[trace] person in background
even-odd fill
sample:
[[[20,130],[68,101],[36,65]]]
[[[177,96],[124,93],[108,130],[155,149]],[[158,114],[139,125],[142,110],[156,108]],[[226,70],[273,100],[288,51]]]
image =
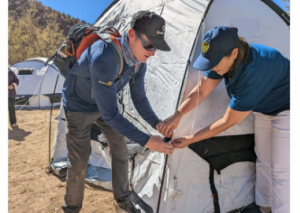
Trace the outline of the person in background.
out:
[[[194,134],[176,139],[172,142],[175,148],[182,148],[194,143],[217,135],[240,122],[253,111],[255,118],[255,151],[257,156],[256,169],[256,203],[260,208],[261,212],[268,213],[272,210],[272,213],[286,213],[290,212],[290,61],[277,50],[260,44],[248,44],[244,38],[238,36],[238,29],[220,26],[208,31],[205,35],[202,42],[202,52],[193,65],[195,69],[206,71],[205,75],[182,103],[175,113],[157,126],[158,131],[164,135],[169,137],[178,125],[181,117],[203,101],[220,83],[224,79],[228,95],[231,99],[228,107],[223,117],[210,125]]]
[[[8,101],[9,119],[11,127],[18,127],[15,111],[15,105],[16,89],[19,84],[19,80],[13,71],[9,68],[8,69]]]

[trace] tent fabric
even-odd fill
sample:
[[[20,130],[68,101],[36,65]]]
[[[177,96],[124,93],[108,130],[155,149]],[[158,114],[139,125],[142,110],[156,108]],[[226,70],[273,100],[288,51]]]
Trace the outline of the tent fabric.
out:
[[[47,58],[32,58],[24,61],[18,62],[10,66],[10,67],[16,74],[20,81],[20,83],[16,90],[17,94],[15,107],[18,109],[24,108],[25,109],[31,109],[50,108],[53,101],[55,106],[59,106],[60,98],[62,93],[62,89],[64,78],[60,76],[58,71],[56,67],[52,65],[44,66],[44,64]],[[19,74],[16,68],[25,69],[36,69],[30,74],[25,74],[21,71]],[[54,92],[56,82],[57,80],[57,85]]]
[[[99,18],[94,26],[112,25],[122,33],[129,29],[132,15],[139,10],[150,10],[162,15],[166,22],[165,39],[171,48],[170,52],[156,51],[155,55],[147,61],[147,70],[145,80],[145,90],[151,105],[160,119],[164,119],[172,115],[180,102],[185,99],[191,90],[205,74],[191,66],[200,53],[202,38],[207,31],[216,26],[220,25],[237,27],[240,36],[244,37],[251,43],[260,43],[277,49],[289,59],[290,32],[289,27],[276,12],[263,1],[257,0],[154,0],[145,1],[133,0],[120,0],[114,2]],[[215,211],[209,179],[211,171],[209,163],[190,148],[176,149],[168,159],[162,194],[160,212],[172,213],[191,212],[211,213]],[[213,170],[213,180],[218,196],[220,212],[229,212],[237,209],[241,210],[254,203],[255,177],[255,170],[254,155],[250,155],[250,159],[224,166],[215,167],[220,171]],[[156,209],[165,158],[163,154],[148,150],[138,153],[134,159],[134,168],[130,163],[129,178],[132,174],[132,187],[138,195],[154,209]],[[182,117],[174,135],[175,138],[195,133],[223,116],[228,106],[230,100],[226,92],[224,80],[200,105]],[[234,140],[236,135],[254,135],[254,118],[251,113],[245,120],[215,137],[220,144],[225,143],[242,144],[250,138]],[[131,101],[129,87],[125,86],[123,102],[125,106],[124,116],[132,122],[140,129],[149,134],[158,134],[138,114]],[[91,140],[92,152],[89,163],[91,168],[99,167],[109,169],[110,163],[109,148],[94,140]],[[62,111],[60,117],[53,152],[53,162],[59,162],[66,157],[66,149],[65,140],[66,124]],[[201,150],[206,149],[204,144],[200,142],[198,148]],[[235,154],[235,150],[232,150],[229,155]],[[210,151],[217,151],[209,147]],[[101,171],[97,168],[93,171]],[[99,141],[104,141],[102,137]]]
[[[261,0],[276,12],[289,27],[290,24],[290,16],[285,12],[272,0]]]
[[[106,139],[101,133],[101,132],[97,125],[93,125],[91,131],[91,149],[92,151],[90,155],[89,160],[86,177],[86,182],[91,184],[95,186],[99,186],[107,190],[112,190],[111,179],[111,159]],[[58,121],[58,124],[55,135],[55,140],[52,152],[51,168],[55,175],[62,177],[66,176],[67,160],[68,156],[67,155],[66,136],[65,135],[67,132],[67,124],[64,111],[61,104],[61,108],[59,116],[55,119]],[[145,147],[141,147],[141,146],[126,139],[128,144],[127,143],[129,158],[130,159],[140,153],[142,153],[145,151]]]
[[[97,128],[95,133],[92,134],[93,138],[91,141],[91,149],[92,151],[89,158],[89,164],[87,170],[86,178],[86,182],[92,184],[92,185],[101,187],[107,190],[112,190],[111,179],[111,160],[108,147],[105,144],[105,140],[102,135],[96,140],[95,135],[97,132]],[[55,140],[52,151],[52,155],[51,162],[50,166],[55,175],[62,177],[66,176],[67,162],[68,157],[67,154],[66,138],[67,128],[67,123],[65,118],[65,114],[61,102],[61,106],[60,115],[55,119],[59,122],[55,134]]]

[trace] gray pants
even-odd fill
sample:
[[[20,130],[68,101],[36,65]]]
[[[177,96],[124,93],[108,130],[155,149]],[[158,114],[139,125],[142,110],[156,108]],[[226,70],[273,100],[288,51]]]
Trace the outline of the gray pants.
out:
[[[99,112],[87,113],[89,112],[66,112],[66,116],[68,123],[68,127],[69,131],[66,135],[68,154],[68,169],[66,183],[66,193],[64,197],[65,201],[62,207],[64,212],[73,213],[79,212],[82,206],[87,164],[88,166],[89,156],[91,152],[90,140],[91,126],[95,122],[106,138],[112,154],[112,183],[114,198],[118,203],[128,202],[129,196],[130,195],[128,179],[128,155],[126,142],[123,136],[118,133],[103,121]]]

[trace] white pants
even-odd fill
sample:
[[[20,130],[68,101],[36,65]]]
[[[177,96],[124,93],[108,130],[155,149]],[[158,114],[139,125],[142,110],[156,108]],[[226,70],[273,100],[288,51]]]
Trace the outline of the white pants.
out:
[[[256,204],[259,206],[272,208],[272,213],[290,213],[290,110],[279,113],[275,116],[270,116],[254,112],[255,118],[255,151],[257,156],[256,167]]]

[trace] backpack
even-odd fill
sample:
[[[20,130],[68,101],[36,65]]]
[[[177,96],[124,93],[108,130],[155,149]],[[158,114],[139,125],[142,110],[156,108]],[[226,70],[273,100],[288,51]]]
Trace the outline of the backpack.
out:
[[[123,63],[122,48],[120,42],[116,39],[122,36],[120,34],[116,28],[110,26],[96,27],[86,24],[78,23],[80,24],[76,24],[70,28],[68,35],[66,39],[58,50],[45,62],[45,67],[52,59],[53,62],[59,70],[61,75],[65,77],[70,73],[80,76],[85,77],[89,76],[79,73],[77,73],[71,70],[73,66],[77,61],[85,50],[97,40],[101,39],[107,43],[111,48],[117,61],[118,65],[118,74],[115,80],[115,82],[119,79],[123,70]],[[140,64],[135,66],[134,75],[139,71]]]
[[[86,74],[78,73],[71,70],[73,66],[77,61],[85,50],[96,41],[100,39],[104,41],[110,46],[113,51],[114,55],[117,60],[118,66],[118,74],[115,80],[115,82],[119,80],[121,76],[123,69],[123,62],[122,47],[117,38],[121,36],[117,29],[111,26],[95,27],[88,24],[84,24],[78,23],[71,27],[69,31],[68,35],[66,39],[58,50],[45,62],[45,66],[49,64],[49,62],[53,60],[53,62],[59,70],[61,75],[65,77],[70,73],[78,76],[85,77],[90,77]],[[122,106],[122,114],[124,113],[123,90],[118,95],[118,101]],[[132,78],[134,83],[134,78],[137,72],[139,71],[141,63],[135,65],[135,69]],[[94,100],[93,88],[91,91],[91,96]]]

